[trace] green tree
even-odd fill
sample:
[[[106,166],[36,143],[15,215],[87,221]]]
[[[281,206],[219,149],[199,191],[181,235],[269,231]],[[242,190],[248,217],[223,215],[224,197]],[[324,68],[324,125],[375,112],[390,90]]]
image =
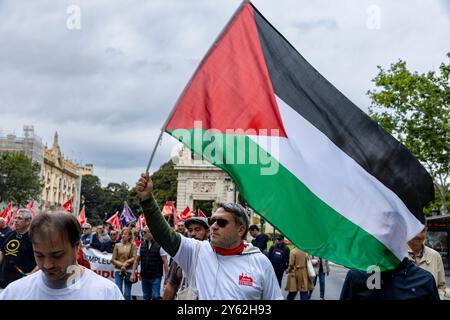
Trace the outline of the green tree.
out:
[[[87,175],[82,177],[81,191],[81,196],[84,201],[86,215],[90,223],[96,225],[101,223],[102,221],[101,217],[103,217],[105,204],[105,199],[103,190],[101,186],[100,180],[97,176],[91,175]]]
[[[177,194],[177,173],[174,168],[174,164],[172,161],[168,161],[159,168],[151,177],[154,185],[154,196],[161,209],[166,201],[172,201],[176,200]]]
[[[40,176],[41,167],[39,163],[33,161],[25,155],[21,153],[11,153],[7,152],[0,155],[0,202],[11,202],[21,207],[25,207],[29,201],[40,199],[43,186]]]
[[[142,213],[140,202],[140,200],[136,192],[135,188],[133,188],[129,191],[128,195],[128,199],[127,201],[131,209],[135,215],[135,216],[139,216],[140,213]]]
[[[449,189],[450,157],[450,114],[449,110],[450,102],[450,88],[449,84],[450,64],[442,63],[439,67],[439,72],[431,71],[421,74],[409,71],[406,66],[406,62],[400,60],[392,65],[385,71],[380,65],[378,74],[373,80],[377,89],[367,92],[372,100],[369,110],[370,116],[407,147],[426,168],[433,178],[437,197],[435,202],[430,204],[424,211],[428,214],[432,207],[439,207],[442,214],[448,213],[449,201],[448,197]],[[450,52],[446,55],[450,59]]]
[[[114,183],[109,183],[103,190],[104,203],[103,204],[102,211],[113,215],[116,211],[122,212],[124,204],[124,201],[127,201],[129,194],[129,187],[124,181],[122,184]]]

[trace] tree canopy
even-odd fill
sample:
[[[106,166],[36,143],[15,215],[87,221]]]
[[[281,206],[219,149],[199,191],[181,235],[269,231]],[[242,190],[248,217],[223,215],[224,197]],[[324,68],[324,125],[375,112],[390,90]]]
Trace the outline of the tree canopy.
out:
[[[449,80],[450,72],[450,64],[442,63],[439,67],[439,72],[431,71],[424,73],[412,72],[408,70],[405,61],[400,60],[392,64],[387,71],[378,65],[379,74],[373,79],[376,88],[367,92],[372,101],[369,111],[371,117],[408,148],[411,152],[425,167],[431,175],[435,184],[436,200],[426,208],[424,212],[429,213],[432,208],[440,208],[442,214],[448,213],[449,202],[450,154],[450,88]],[[450,53],[446,56],[450,58]]]
[[[11,153],[7,152],[0,155],[0,202],[10,202],[21,207],[25,207],[29,201],[40,199],[43,186],[40,175],[41,167],[39,163],[32,161],[27,155],[20,153]]]

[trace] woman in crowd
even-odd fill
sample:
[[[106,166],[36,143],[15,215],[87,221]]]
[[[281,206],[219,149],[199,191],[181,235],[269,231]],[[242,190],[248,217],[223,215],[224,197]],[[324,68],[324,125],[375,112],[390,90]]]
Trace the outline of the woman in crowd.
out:
[[[294,300],[298,292],[300,292],[300,300],[309,300],[309,291],[311,291],[315,288],[311,278],[309,276],[307,268],[307,259],[309,259],[308,255],[304,252],[297,248],[294,248],[290,253],[288,271],[287,269],[288,276],[285,290],[289,292],[286,300]]]
[[[122,241],[117,243],[116,244],[113,251],[112,262],[115,267],[114,277],[117,285],[123,294],[126,300],[131,300],[131,289],[132,283],[128,281],[131,274],[131,269],[136,256],[137,251],[131,228],[127,227],[122,229],[121,236]],[[123,291],[123,286],[125,288]]]

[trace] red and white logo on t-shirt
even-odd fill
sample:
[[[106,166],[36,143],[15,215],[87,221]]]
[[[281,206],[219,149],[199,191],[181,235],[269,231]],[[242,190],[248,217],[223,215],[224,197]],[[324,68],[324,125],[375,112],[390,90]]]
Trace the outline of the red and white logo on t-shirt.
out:
[[[253,286],[253,279],[248,275],[244,273],[241,273],[239,276],[239,285],[252,286]]]

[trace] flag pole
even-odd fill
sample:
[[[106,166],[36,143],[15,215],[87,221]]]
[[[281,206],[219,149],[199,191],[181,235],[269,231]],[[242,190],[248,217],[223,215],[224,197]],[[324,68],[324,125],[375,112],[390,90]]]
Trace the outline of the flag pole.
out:
[[[192,75],[187,84],[178,98],[171,111],[169,115],[165,121],[160,131],[160,133],[152,152],[145,171],[148,174],[152,162],[158,146],[162,138],[164,130],[175,111],[181,99],[186,91],[189,87],[194,77],[197,73],[200,68],[211,53],[215,47],[217,42],[221,39],[225,32],[233,21],[237,15],[242,9],[246,5],[251,2],[249,0],[243,0],[239,6],[234,12],[232,16],[223,28],[212,44]]]

